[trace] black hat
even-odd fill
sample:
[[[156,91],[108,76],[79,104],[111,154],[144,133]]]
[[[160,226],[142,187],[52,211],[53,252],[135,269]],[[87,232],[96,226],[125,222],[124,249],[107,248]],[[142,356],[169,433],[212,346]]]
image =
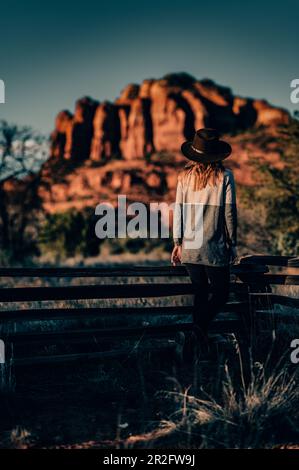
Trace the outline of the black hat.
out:
[[[232,150],[230,145],[226,142],[218,139],[220,136],[217,130],[208,128],[202,128],[204,129],[197,130],[194,137],[193,142],[184,142],[181,147],[182,153],[189,159],[198,162],[205,163],[214,162],[222,160],[226,158],[231,154]]]

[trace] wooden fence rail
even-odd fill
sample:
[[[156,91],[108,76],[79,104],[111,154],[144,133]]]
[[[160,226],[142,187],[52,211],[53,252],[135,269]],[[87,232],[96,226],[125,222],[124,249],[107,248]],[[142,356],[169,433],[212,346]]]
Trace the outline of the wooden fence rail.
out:
[[[0,277],[33,277],[42,278],[53,277],[59,278],[68,277],[72,278],[77,277],[139,277],[143,276],[148,277],[158,277],[165,276],[169,277],[184,276],[188,275],[186,268],[182,266],[135,266],[128,266],[114,267],[109,266],[85,268],[75,267],[66,267],[52,268],[48,267],[38,268],[0,268]],[[265,264],[250,263],[246,263],[232,266],[232,273],[237,274],[250,271],[253,272],[266,272],[267,268]]]
[[[0,278],[21,278],[25,287],[0,287],[0,336],[13,353],[11,359],[15,366],[54,364],[87,360],[100,361],[109,357],[115,358],[127,353],[133,347],[101,351],[93,349],[102,348],[111,339],[131,340],[136,337],[141,347],[134,347],[134,354],[138,351],[148,351],[148,346],[142,342],[147,338],[165,338],[171,342],[163,344],[168,348],[173,347],[175,335],[179,332],[188,332],[193,329],[192,318],[192,305],[170,305],[164,301],[156,306],[155,301],[160,298],[192,296],[193,289],[184,266],[153,266],[145,267],[123,266],[121,267],[67,268],[0,268]],[[218,333],[243,332],[253,315],[267,316],[270,312],[273,316],[273,306],[277,304],[299,310],[299,299],[270,292],[272,285],[299,286],[299,274],[284,272],[274,273],[270,272],[269,266],[276,266],[286,268],[299,268],[299,257],[248,256],[241,259],[239,264],[231,267],[231,296],[222,315],[214,321],[211,330]],[[32,287],[32,280],[41,278],[45,280],[53,278],[95,278],[87,281],[86,285],[77,285]],[[133,317],[147,320],[147,324],[116,326],[105,327],[108,320]],[[120,306],[119,299],[151,299],[153,304],[130,306]],[[68,329],[51,331],[47,322],[62,319]],[[76,308],[72,303],[70,307],[57,305],[57,301],[80,301],[80,306]],[[276,316],[287,323],[299,317],[293,314]],[[39,330],[23,331],[31,321],[38,322]],[[107,306],[107,298],[118,302],[115,307]],[[56,346],[57,350],[53,355],[48,352],[48,345]],[[151,319],[160,319],[165,321],[160,325],[151,323]],[[66,345],[76,350],[72,352],[59,350]],[[80,327],[69,324],[69,320],[81,322]],[[85,304],[88,299],[94,299],[95,305]],[[47,302],[46,305],[36,307],[35,302]],[[125,281],[126,278],[132,278],[132,282]],[[31,351],[35,348],[39,348],[37,353]],[[108,278],[108,285],[102,280]],[[48,300],[55,304],[49,306]],[[92,320],[95,324],[85,323]]]

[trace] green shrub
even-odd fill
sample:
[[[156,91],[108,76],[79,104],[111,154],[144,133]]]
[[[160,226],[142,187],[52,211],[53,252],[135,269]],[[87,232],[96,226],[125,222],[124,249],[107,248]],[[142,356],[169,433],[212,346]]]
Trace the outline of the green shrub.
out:
[[[38,245],[42,254],[52,253],[57,257],[62,259],[80,254],[84,256],[94,256],[99,253],[101,240],[97,239],[94,232],[95,221],[92,210],[86,210],[81,212],[74,210],[63,213],[48,214],[45,221],[41,227]]]
[[[280,167],[274,166],[262,160],[253,160],[252,163],[256,183],[254,187],[244,188],[239,192],[240,201],[243,207],[251,211],[254,221],[250,230],[255,233],[257,239],[262,231],[264,235],[265,248],[269,245],[271,253],[275,255],[292,255],[298,253],[299,243],[299,201],[298,197],[299,191],[299,171],[298,166],[299,144],[299,123],[294,121],[288,126],[282,127],[278,129],[278,136],[276,140],[279,145],[282,165]]]

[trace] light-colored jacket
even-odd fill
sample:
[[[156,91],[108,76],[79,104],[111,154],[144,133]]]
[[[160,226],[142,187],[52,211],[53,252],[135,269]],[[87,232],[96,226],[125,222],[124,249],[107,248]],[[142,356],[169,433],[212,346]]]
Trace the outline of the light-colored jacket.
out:
[[[232,171],[226,168],[214,187],[208,184],[204,189],[193,191],[192,176],[184,178],[183,182],[179,180],[177,186],[176,201],[174,215],[174,222],[173,231],[175,244],[182,245],[182,263],[202,264],[210,266],[224,266],[230,263],[232,248],[235,248],[237,243],[237,217],[235,183]]]

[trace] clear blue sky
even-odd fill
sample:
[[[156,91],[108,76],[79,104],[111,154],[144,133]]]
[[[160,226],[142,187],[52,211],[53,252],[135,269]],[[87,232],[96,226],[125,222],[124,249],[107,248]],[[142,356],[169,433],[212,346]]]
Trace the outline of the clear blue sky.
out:
[[[73,109],[75,100],[86,94],[98,99],[114,99],[125,85],[132,82],[140,82],[146,78],[158,78],[169,72],[185,71],[199,78],[210,78],[221,84],[229,86],[237,94],[268,99],[272,103],[291,109],[289,83],[294,78],[299,78],[298,48],[299,2],[295,0],[273,1],[253,0],[249,2],[231,1],[152,0],[147,2],[139,0],[117,1],[56,1],[46,2],[27,0],[1,3],[0,16],[0,77],[6,82],[6,105],[0,105],[0,119],[29,125],[46,132],[52,131],[55,115],[63,108]]]

